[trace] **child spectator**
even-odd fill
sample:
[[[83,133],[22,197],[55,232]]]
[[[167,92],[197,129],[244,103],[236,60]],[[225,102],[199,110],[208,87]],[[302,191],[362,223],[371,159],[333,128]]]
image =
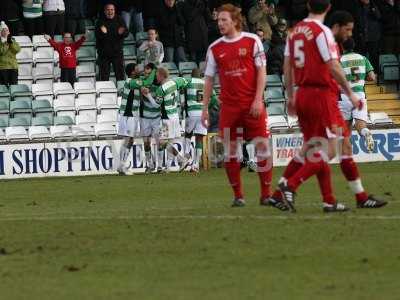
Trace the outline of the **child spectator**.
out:
[[[45,38],[50,44],[59,54],[60,65],[61,73],[61,82],[69,82],[73,86],[74,82],[76,82],[76,69],[77,63],[76,52],[81,46],[86,39],[86,35],[83,35],[78,41],[74,42],[72,38],[71,33],[66,32],[63,36],[63,42],[57,42],[52,39],[47,35],[45,35]]]
[[[139,48],[139,50],[141,54],[144,58],[144,65],[147,65],[149,63],[153,63],[156,65],[160,64],[163,60],[164,56],[164,51],[163,44],[159,41],[157,41],[157,37],[158,35],[156,30],[152,28],[151,28],[147,30],[148,34],[148,40],[143,42]]]

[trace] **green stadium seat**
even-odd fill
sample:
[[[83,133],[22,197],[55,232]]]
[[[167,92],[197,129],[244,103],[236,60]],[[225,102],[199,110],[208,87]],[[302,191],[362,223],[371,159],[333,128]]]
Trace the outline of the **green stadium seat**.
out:
[[[32,93],[31,89],[28,85],[22,84],[18,84],[16,85],[11,85],[10,88],[11,99],[15,100],[22,97],[32,97]]]
[[[279,99],[284,98],[284,96],[282,88],[276,87],[272,88],[267,88],[265,93],[265,97],[268,99],[274,99],[278,98]]]
[[[74,125],[74,123],[73,119],[69,116],[57,116],[55,117],[54,118],[54,125]]]
[[[165,62],[161,64],[161,67],[163,67],[167,69],[168,69],[168,70],[171,76],[172,75],[179,76],[179,72],[177,67],[175,63],[171,62]]]
[[[268,115],[272,115],[270,116],[277,115],[285,115],[284,108],[281,107],[283,106],[273,105],[272,106],[268,106],[267,111],[268,111]]]
[[[137,60],[136,53],[136,48],[132,45],[124,45],[123,48],[123,55],[125,62],[125,64],[132,63],[130,62],[135,62],[135,64]]]
[[[121,81],[117,81],[117,86],[118,94],[121,96],[123,92],[123,89],[125,84],[125,80],[119,80]]]
[[[136,46],[139,47],[143,41],[147,40],[148,38],[148,33],[146,32],[137,32],[135,38],[136,42]]]
[[[82,46],[95,46],[96,42],[95,32],[93,31],[89,31],[86,35],[86,39]],[[83,34],[76,34],[75,37],[75,41],[79,40],[80,38]]]
[[[3,128],[8,127],[9,123],[9,115],[0,115],[0,128]]]
[[[32,101],[32,109],[34,113],[43,112],[53,112],[53,108],[48,100],[44,99],[42,99],[38,100]]]
[[[123,44],[126,45],[135,45],[135,39],[132,33],[129,33],[129,34],[124,40]]]
[[[179,71],[182,77],[183,76],[187,74],[191,74],[192,70],[198,67],[196,62],[180,62],[179,65]]]
[[[272,75],[267,75],[266,80],[266,85],[267,87],[278,86],[282,86],[282,82],[280,76],[275,74],[270,74]]]
[[[0,98],[0,114],[8,114],[10,109],[10,99],[6,98]]]
[[[53,119],[48,117],[40,116],[41,117],[36,117],[32,118],[31,126],[44,126],[49,127],[53,125]]]
[[[86,47],[81,47],[77,52],[77,57],[78,63],[89,61],[91,62],[96,60],[96,50],[94,46],[84,46]]]
[[[84,19],[84,23],[85,31],[93,31],[95,28],[94,22],[90,19]]]
[[[29,98],[21,99],[23,98],[14,101],[11,101],[10,106],[10,114],[15,115],[15,114],[24,113],[32,113],[32,100]]]
[[[9,125],[10,127],[14,127],[19,126],[26,127],[26,128],[30,126],[31,122],[31,118],[23,117],[14,117],[9,119]]]
[[[63,36],[61,35],[54,35],[54,40],[57,42],[62,42],[63,40]]]
[[[380,83],[380,79],[383,75],[384,80],[398,80],[395,78],[398,78],[398,74],[396,75],[394,74],[399,72],[399,62],[395,54],[385,54],[379,56],[379,72],[377,72],[377,77],[378,77],[377,81],[378,85]]]
[[[0,100],[1,98],[5,98],[9,99],[10,97],[10,92],[7,86],[5,85],[0,85]]]

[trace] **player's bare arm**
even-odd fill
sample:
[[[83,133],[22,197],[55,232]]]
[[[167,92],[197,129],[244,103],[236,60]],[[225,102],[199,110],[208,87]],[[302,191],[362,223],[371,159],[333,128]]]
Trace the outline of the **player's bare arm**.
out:
[[[284,75],[285,86],[288,98],[288,107],[287,107],[289,116],[293,116],[296,115],[295,107],[295,103],[293,85],[293,78],[292,67],[291,62],[289,57],[285,56],[284,63],[283,67]]]
[[[354,107],[358,109],[362,109],[362,105],[363,105],[361,100],[352,90],[347,80],[346,79],[344,72],[338,60],[334,59],[333,59],[328,62],[331,74],[340,86],[345,94],[348,96],[352,103]]]
[[[209,122],[208,106],[212,95],[213,85],[213,77],[205,75],[204,79],[205,83],[204,85],[203,96],[203,106],[201,120],[204,127],[208,128]]]
[[[266,70],[265,66],[260,66],[258,67],[257,68],[257,81],[256,92],[254,100],[251,106],[249,111],[250,115],[254,117],[254,118],[258,118],[261,114],[264,108],[263,97],[263,93],[265,88],[266,76]]]
[[[366,79],[368,81],[375,81],[376,79],[375,73],[373,71],[369,71],[371,72],[368,72]]]

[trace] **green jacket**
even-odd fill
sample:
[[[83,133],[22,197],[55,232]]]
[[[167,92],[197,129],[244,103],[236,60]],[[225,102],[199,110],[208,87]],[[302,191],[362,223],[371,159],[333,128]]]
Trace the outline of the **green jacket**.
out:
[[[18,43],[13,39],[11,44],[0,42],[0,69],[18,69],[18,63],[16,57],[16,55],[20,50],[21,49]]]

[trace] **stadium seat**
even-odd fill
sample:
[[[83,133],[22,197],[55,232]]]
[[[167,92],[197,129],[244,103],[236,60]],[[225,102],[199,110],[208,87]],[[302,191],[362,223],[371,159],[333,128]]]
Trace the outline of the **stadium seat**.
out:
[[[84,81],[85,82],[89,81],[90,82],[94,84],[96,75],[95,70],[95,64],[93,63],[88,64],[78,65],[76,69],[77,79],[80,82]]]
[[[265,92],[265,95],[266,99],[270,100],[271,99],[280,99],[284,98],[284,96],[282,88],[278,87],[275,87],[271,88],[267,88]]]
[[[31,118],[21,117],[14,117],[9,119],[9,124],[7,124],[11,127],[21,127],[28,128],[31,124]]]
[[[284,111],[281,107],[275,106],[268,106],[267,111],[268,109],[268,114],[269,116],[280,115],[284,115]]]
[[[378,125],[386,125],[393,124],[393,122],[391,118],[384,112],[371,112],[369,115],[371,121],[373,125],[377,126]]]
[[[86,34],[86,39],[82,45],[83,47],[88,46],[95,46],[96,42],[95,32],[93,31],[88,31]],[[82,35],[83,34],[76,34],[75,37],[75,41],[79,40]]]
[[[9,123],[9,115],[7,114],[1,114],[0,117],[0,128],[3,128],[8,127]]]
[[[31,47],[21,47],[20,53],[19,51],[16,56],[18,64],[32,64],[33,62],[33,48]]]
[[[50,127],[50,133],[53,139],[68,139],[73,137],[72,131],[70,126],[66,125],[55,125]]]
[[[29,137],[27,131],[24,127],[20,126],[10,126],[5,129],[5,133],[7,141],[24,141],[29,140]]]
[[[91,47],[81,47],[77,52],[77,59],[80,65],[82,63],[80,62],[85,62],[89,61],[90,62],[94,62],[96,59],[96,50],[94,46],[89,46]]]
[[[199,63],[199,67],[201,74],[204,74],[206,66],[206,62],[204,61],[203,61]]]
[[[49,127],[53,125],[53,118],[51,118],[43,116],[38,116],[40,117],[36,117],[32,118],[31,126],[44,126]]]
[[[33,35],[32,38],[33,47],[36,49],[41,48],[51,48],[50,44],[48,42],[44,37],[44,35]]]
[[[299,128],[298,118],[297,117],[293,117],[288,115],[287,118],[288,126],[291,128]]]
[[[22,115],[27,115],[27,114],[31,115],[32,113],[32,102],[31,98],[28,97],[24,99],[21,98],[10,103],[10,114],[14,116],[14,117]]]
[[[5,85],[0,85],[0,99],[4,98],[6,99],[10,99],[11,95],[10,96],[10,92],[7,86]]]
[[[75,82],[74,85],[74,89],[78,98],[93,98],[95,101],[96,97],[96,91],[93,82],[85,81],[81,82]]]
[[[140,46],[143,42],[144,41],[148,39],[148,33],[146,32],[137,32],[135,36],[136,44],[137,47],[141,47]]]
[[[79,115],[88,115],[95,119],[96,119],[97,114],[96,99],[94,98],[89,98],[86,97],[82,98],[77,98],[75,102],[75,106],[77,113],[77,119]]]
[[[198,68],[196,62],[179,62],[179,72],[181,76],[188,75],[190,74],[191,75],[193,69]]]
[[[0,114],[9,114],[10,106],[10,99],[8,98],[0,98]]]
[[[49,101],[52,106],[53,100],[53,83],[39,83],[37,84],[32,84],[32,90],[33,98],[36,100],[44,100],[44,99]]]
[[[53,115],[53,108],[50,102],[46,99],[40,99],[32,101],[32,110],[36,117]]]
[[[72,102],[73,103],[74,103],[75,97],[75,92],[70,83],[68,82],[57,82],[53,84],[53,92],[56,99],[57,100],[67,100]]]
[[[285,117],[282,115],[272,115],[268,117],[268,128],[271,129],[286,129],[288,128],[288,124]]]
[[[33,52],[33,62],[35,67],[47,67],[52,68],[54,65],[55,57],[53,48],[39,48],[38,50]]]
[[[116,99],[108,98],[103,98],[101,97],[96,99],[97,107],[98,110],[101,111],[109,109],[114,110],[119,108],[119,106],[117,104]]]
[[[0,143],[2,143],[6,142],[7,139],[6,138],[5,132],[4,128],[1,128],[0,126]]]
[[[124,39],[123,43],[124,47],[126,45],[130,45],[135,46],[135,39],[132,33],[130,32],[126,38]]]
[[[37,67],[33,68],[32,72],[33,78],[34,83],[45,83],[52,84],[54,80],[54,66],[52,65],[50,66],[45,66]]]
[[[19,98],[30,97],[32,97],[32,93],[31,89],[28,85],[22,84],[19,84],[15,85],[11,85],[10,88],[11,99],[16,100]]]
[[[97,123],[95,126],[95,135],[98,137],[103,137],[116,136],[117,134],[117,130],[115,125],[110,123]]]
[[[277,110],[285,112],[286,105],[285,100],[281,101],[272,101],[268,102],[268,107],[267,105],[268,112],[271,109],[277,111]]]
[[[174,75],[179,76],[179,70],[177,68],[176,64],[172,62],[163,62],[165,63],[161,63],[161,67],[167,68],[171,76]]]
[[[23,84],[27,84],[28,86],[32,85],[33,79],[32,72],[33,68],[32,67],[32,63],[27,63],[25,64],[19,64],[18,67],[18,83]]]
[[[60,99],[55,99],[53,102],[54,112],[56,112],[58,116],[58,112],[60,111],[68,111],[73,112],[74,115],[75,113],[75,99],[73,98],[62,98]]]
[[[127,64],[132,63],[136,63],[137,61],[136,49],[134,46],[130,45],[124,45],[123,48],[123,57],[126,65]]]
[[[60,125],[64,125],[71,126],[75,124],[74,119],[69,116],[55,116],[54,119],[53,124],[56,126]]]
[[[121,81],[117,81],[117,87],[118,95],[121,96],[122,96],[123,91],[125,83],[125,80],[119,80]]]
[[[108,123],[115,125],[117,125],[116,124],[118,120],[118,116],[117,114],[103,113],[102,113],[97,116],[97,123],[101,124]]]
[[[54,38],[53,36],[54,41],[59,42],[63,42],[63,36],[58,34],[59,35],[54,35]]]
[[[267,80],[266,85],[267,89],[269,87],[275,87],[273,86],[281,87],[283,85],[281,80],[280,76],[275,74],[270,74],[272,75],[267,75],[266,80]]]
[[[88,139],[96,136],[95,134],[94,123],[93,125],[89,124],[83,124],[79,125],[73,125],[72,128],[71,127],[73,137],[77,139]]]
[[[14,35],[13,37],[18,44],[19,44],[21,48],[33,48],[33,44],[29,36],[23,35]]]
[[[84,19],[85,32],[88,31],[93,31],[95,29],[95,25],[93,21],[90,19]]]
[[[95,88],[96,86],[96,92],[98,96],[98,97],[105,98],[111,98],[117,100],[117,89],[115,83],[111,81],[96,81]]]
[[[384,77],[385,79],[385,72],[387,80],[397,80],[395,79],[389,79],[392,78],[398,78],[399,66],[399,62],[395,54],[384,54],[379,56],[379,69],[377,73],[377,80],[378,86],[380,83],[380,78]]]
[[[33,126],[29,127],[28,131],[29,139],[32,140],[46,140],[51,139],[52,136],[48,127],[44,126],[36,125],[38,126]]]

